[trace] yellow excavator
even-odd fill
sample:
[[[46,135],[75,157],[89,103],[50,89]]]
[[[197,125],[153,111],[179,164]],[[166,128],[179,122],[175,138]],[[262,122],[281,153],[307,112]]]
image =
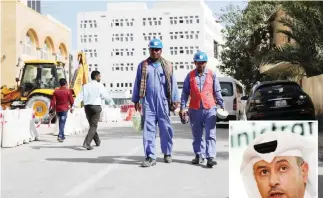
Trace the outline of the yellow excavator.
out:
[[[1,87],[1,105],[3,109],[28,108],[34,109],[36,122],[41,121],[45,123],[51,122],[51,116],[49,112],[50,101],[52,97],[54,90],[59,87],[59,79],[66,78],[65,68],[65,64],[59,61],[41,60],[28,60],[24,62],[24,66],[20,70],[19,78],[16,78],[17,86],[16,88],[8,88],[5,85]],[[79,94],[81,87],[89,81],[88,66],[86,62],[86,55],[82,52],[77,53],[78,61],[78,67],[75,72],[72,80],[70,83],[70,88],[73,94],[73,98]]]

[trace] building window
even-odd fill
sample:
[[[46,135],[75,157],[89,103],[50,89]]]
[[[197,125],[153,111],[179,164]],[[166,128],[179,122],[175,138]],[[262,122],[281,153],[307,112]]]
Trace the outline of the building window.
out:
[[[49,60],[49,47],[47,43],[45,42],[44,48],[42,50],[41,54],[41,58],[45,60]]]
[[[56,57],[58,61],[63,61],[63,55],[62,50],[60,47],[56,55]]]
[[[33,42],[31,37],[27,32],[25,39],[23,51],[25,54],[32,55],[33,47]]]

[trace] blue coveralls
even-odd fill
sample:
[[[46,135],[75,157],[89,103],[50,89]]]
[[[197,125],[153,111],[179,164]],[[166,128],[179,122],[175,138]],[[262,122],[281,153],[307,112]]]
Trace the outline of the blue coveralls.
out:
[[[204,108],[201,101],[200,105],[200,109],[197,110],[189,108],[189,113],[190,123],[192,131],[193,137],[193,147],[194,153],[199,155],[204,158],[216,158],[216,106],[215,106],[208,110]],[[188,99],[190,95],[190,74],[188,74],[184,81],[183,89],[181,97],[181,109],[185,109]],[[215,73],[213,71],[213,93],[215,97],[217,104],[222,107],[224,106],[220,85]],[[195,79],[200,92],[202,91],[207,74],[210,70],[209,71],[206,67],[201,77],[198,74],[197,69],[194,70],[196,74]],[[205,142],[203,139],[203,129],[205,126]]]
[[[160,133],[161,147],[162,152],[166,155],[171,155],[172,151],[173,144],[172,140],[173,136],[173,129],[171,124],[169,108],[168,102],[166,97],[167,87],[166,76],[164,72],[160,63],[153,63],[150,61],[148,61],[147,73],[148,73],[146,85],[146,94],[142,101],[142,106],[144,122],[143,135],[143,141],[145,156],[156,160],[156,149],[155,145],[157,128],[156,127],[157,122],[158,124]],[[137,73],[134,85],[132,100],[133,103],[139,102],[140,98],[139,96],[140,90],[141,75],[142,61],[138,66]],[[178,91],[177,83],[173,74],[172,76],[171,81],[172,89],[172,102],[180,102]]]

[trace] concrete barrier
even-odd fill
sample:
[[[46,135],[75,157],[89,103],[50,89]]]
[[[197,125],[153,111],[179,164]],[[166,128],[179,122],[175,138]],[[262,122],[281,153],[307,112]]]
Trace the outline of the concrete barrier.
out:
[[[6,148],[15,147],[21,145],[25,143],[28,143],[37,139],[38,139],[38,135],[34,122],[33,110],[31,109],[16,109],[14,110],[5,110],[1,112],[1,138],[1,147],[8,147]]]
[[[66,136],[87,132],[89,128],[89,125],[85,115],[84,108],[76,108],[73,113],[68,112],[67,118],[65,126],[64,133]],[[59,122],[57,117],[57,122],[55,128],[53,132],[53,135],[58,136],[59,132]]]
[[[119,108],[115,108],[107,106],[102,106],[102,111],[101,113],[100,122],[119,122],[123,120],[121,112],[121,109]]]

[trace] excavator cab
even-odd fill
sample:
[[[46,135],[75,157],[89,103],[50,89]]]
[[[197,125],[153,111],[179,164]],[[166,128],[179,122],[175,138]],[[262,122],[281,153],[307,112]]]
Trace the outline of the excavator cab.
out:
[[[43,60],[31,60],[29,61],[25,61],[25,65],[22,69],[22,74],[20,82],[20,86],[18,86],[18,90],[20,94],[20,99],[12,102],[11,108],[21,108],[25,107],[34,109],[36,120],[47,122],[50,120],[49,110],[50,102],[53,93],[55,89],[59,87],[59,78],[66,78],[64,67],[64,64],[55,61]],[[19,79],[16,79],[17,83],[19,82]]]
[[[23,69],[22,76],[20,84],[20,88],[21,96],[24,97],[28,97],[34,90],[41,89],[49,89],[53,90],[58,87],[59,87],[59,79],[61,78],[65,78],[65,74],[64,69],[63,67],[58,67],[57,63],[53,62],[46,61],[46,62],[42,61],[39,61],[35,62],[26,62],[24,67]]]
[[[65,64],[59,61],[41,60],[29,60],[24,62],[24,67],[20,70],[21,78],[16,78],[17,86],[16,88],[11,89],[4,85],[1,88],[1,106],[6,109],[9,108],[13,109],[18,108],[30,108],[34,110],[35,114],[35,120],[45,123],[51,120],[51,116],[49,112],[50,101],[54,91],[59,85],[59,79],[64,78],[66,79],[65,68]],[[83,85],[89,82],[88,68],[86,61],[86,55],[82,52],[77,53],[78,61],[78,66],[74,74],[73,80],[69,84],[75,98],[79,94]]]

